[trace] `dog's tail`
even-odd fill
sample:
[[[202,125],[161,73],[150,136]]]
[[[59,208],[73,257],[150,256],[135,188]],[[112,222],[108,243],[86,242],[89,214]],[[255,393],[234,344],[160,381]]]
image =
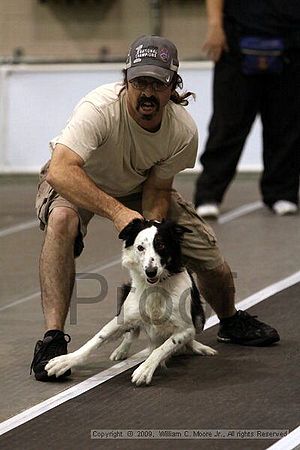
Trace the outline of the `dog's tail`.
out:
[[[191,290],[191,312],[192,320],[197,334],[203,331],[205,323],[205,315],[202,302],[200,293],[192,274],[188,271],[191,281],[192,285]]]
[[[119,290],[118,288],[117,299],[117,316],[120,315],[122,307],[131,289],[131,283],[129,282],[124,284],[123,284]]]

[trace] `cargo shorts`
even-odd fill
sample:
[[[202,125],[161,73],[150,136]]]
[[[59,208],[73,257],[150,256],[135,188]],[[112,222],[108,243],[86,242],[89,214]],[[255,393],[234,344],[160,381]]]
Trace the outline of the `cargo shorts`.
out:
[[[178,192],[173,189],[171,196],[171,202],[167,218],[174,221],[190,229],[191,233],[185,233],[182,245],[182,254],[186,265],[195,272],[208,270],[212,270],[222,264],[224,260],[220,252],[215,234],[211,227],[201,218],[197,214],[192,204],[184,200]],[[49,216],[54,208],[59,207],[67,207],[72,209],[78,214],[79,220],[79,225],[78,234],[74,246],[74,253],[75,257],[79,256],[83,250],[84,246],[83,240],[87,233],[87,227],[94,214],[94,213],[78,207],[62,197],[45,181],[45,175],[48,165],[45,165],[41,172],[36,199],[36,206],[37,216],[40,222],[40,227],[43,231],[47,226]],[[137,211],[142,214],[142,193],[137,193],[122,197],[116,199],[129,208]]]

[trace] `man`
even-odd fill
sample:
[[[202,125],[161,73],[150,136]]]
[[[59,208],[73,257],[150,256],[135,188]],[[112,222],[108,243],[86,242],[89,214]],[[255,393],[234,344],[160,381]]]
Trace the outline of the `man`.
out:
[[[177,72],[179,65],[176,46],[168,40],[158,36],[143,36],[135,41],[130,48],[124,73],[124,82],[111,84],[97,88],[82,99],[62,133],[51,142],[52,152],[51,162],[43,170],[36,203],[39,220],[46,233],[40,260],[40,274],[42,301],[46,330],[44,338],[37,342],[32,366],[37,380],[44,381],[50,380],[44,368],[48,361],[53,357],[67,352],[67,341],[70,337],[64,334],[64,326],[69,307],[75,276],[75,257],[80,256],[89,221],[95,213],[109,219],[119,232],[136,217],[159,220],[169,218],[191,229],[183,244],[183,254],[190,268],[196,273],[203,295],[219,316],[221,323],[218,339],[224,342],[236,342],[249,345],[267,345],[280,340],[277,331],[254,319],[246,313],[236,311],[234,305],[234,287],[230,269],[220,254],[213,231],[196,214],[192,206],[184,201],[176,191],[172,189],[173,178],[180,170],[194,165],[197,149],[197,131],[195,123],[184,107],[190,92],[180,96],[175,89],[183,83]]]
[[[213,114],[209,128],[209,136],[203,153],[200,159],[203,169],[197,180],[195,199],[196,211],[203,217],[217,218],[224,195],[235,174],[245,141],[257,114],[260,114],[263,128],[263,158],[264,168],[260,182],[260,186],[263,202],[277,215],[297,214],[299,204],[300,128],[300,6],[299,0],[253,0],[249,1],[231,0],[207,0],[208,29],[204,47],[209,58],[215,62],[213,91]]]

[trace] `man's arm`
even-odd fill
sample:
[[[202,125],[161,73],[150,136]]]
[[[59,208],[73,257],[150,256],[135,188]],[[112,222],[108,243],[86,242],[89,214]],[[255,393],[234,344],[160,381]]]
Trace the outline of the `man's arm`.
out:
[[[228,50],[225,33],[223,27],[223,14],[224,0],[206,0],[207,22],[207,32],[205,41],[203,45],[203,49],[206,53],[208,57],[214,61],[218,61],[221,55],[223,50]]]
[[[169,179],[163,179],[159,178],[152,172],[148,178],[145,182],[143,187],[143,191],[142,204],[144,217],[147,219],[160,220],[166,218],[170,203],[173,180],[173,177]]]
[[[94,213],[112,220],[118,231],[120,231],[133,219],[142,217],[139,213],[128,208],[123,205],[118,201],[97,187],[95,183],[90,179],[83,169],[84,161],[80,156],[67,147],[61,144],[57,144],[53,153],[48,173],[45,180],[62,196],[77,206],[88,210]]]

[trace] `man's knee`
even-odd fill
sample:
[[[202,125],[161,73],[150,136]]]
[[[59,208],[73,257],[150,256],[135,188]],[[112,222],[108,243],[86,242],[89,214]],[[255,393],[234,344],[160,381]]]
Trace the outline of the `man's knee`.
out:
[[[232,273],[230,268],[227,262],[225,260],[223,263],[219,265],[215,268],[206,272],[212,276],[223,277],[228,278],[228,277],[232,278]]]
[[[225,261],[213,269],[201,272],[197,272],[197,276],[200,282],[207,284],[214,284],[216,289],[224,287],[230,288],[234,291],[235,290],[233,276],[230,268],[227,262]]]
[[[77,213],[73,209],[66,207],[55,207],[52,211],[49,216],[47,228],[47,233],[53,233],[58,236],[62,236],[67,237],[74,239],[76,238],[78,234],[79,218]]]

